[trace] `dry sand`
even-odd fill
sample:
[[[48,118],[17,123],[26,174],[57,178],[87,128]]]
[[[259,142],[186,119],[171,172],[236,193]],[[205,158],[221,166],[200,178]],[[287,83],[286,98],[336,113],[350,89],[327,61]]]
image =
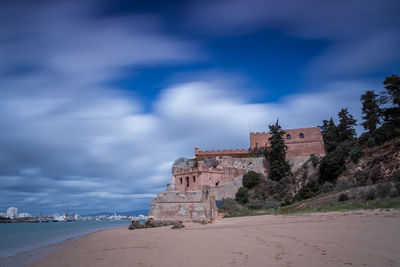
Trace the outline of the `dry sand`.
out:
[[[342,266],[346,265],[359,266],[400,266],[400,211],[364,211],[362,212],[337,212],[289,216],[260,216],[222,219],[212,224],[203,225],[190,223],[185,228],[172,230],[168,227],[135,230],[117,229],[103,231],[90,234],[78,239],[64,242],[39,261],[35,262],[30,266],[192,266]]]

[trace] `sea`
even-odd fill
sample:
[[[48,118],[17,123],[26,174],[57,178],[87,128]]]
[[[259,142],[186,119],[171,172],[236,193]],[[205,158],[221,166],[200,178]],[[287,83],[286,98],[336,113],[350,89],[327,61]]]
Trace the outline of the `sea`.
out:
[[[129,226],[130,222],[129,220],[122,220],[118,221],[84,221],[62,222],[34,223],[10,223],[0,224],[0,259],[17,255],[18,254],[37,249],[66,240],[78,237],[90,233],[102,230],[120,227]]]

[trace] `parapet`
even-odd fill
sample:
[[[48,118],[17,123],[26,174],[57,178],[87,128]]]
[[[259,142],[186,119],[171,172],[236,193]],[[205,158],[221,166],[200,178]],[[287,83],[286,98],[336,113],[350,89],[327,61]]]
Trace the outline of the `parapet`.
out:
[[[195,153],[196,157],[202,159],[206,158],[210,158],[220,156],[243,157],[249,154],[249,150],[247,149],[239,149],[219,150],[205,150],[203,151],[198,149],[198,147],[195,148]]]

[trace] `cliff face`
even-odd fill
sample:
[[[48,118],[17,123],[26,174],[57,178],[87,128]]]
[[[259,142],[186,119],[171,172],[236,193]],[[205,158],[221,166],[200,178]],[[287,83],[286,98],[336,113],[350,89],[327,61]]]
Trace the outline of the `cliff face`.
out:
[[[387,142],[380,146],[363,149],[363,153],[356,163],[352,162],[349,158],[346,162],[346,171],[339,176],[338,181],[346,181],[351,184],[362,185],[375,183],[385,181],[396,172],[400,172],[400,137]]]

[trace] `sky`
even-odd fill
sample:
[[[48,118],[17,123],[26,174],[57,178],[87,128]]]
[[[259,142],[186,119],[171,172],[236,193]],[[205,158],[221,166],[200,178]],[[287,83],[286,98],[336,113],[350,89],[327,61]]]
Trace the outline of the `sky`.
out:
[[[177,157],[193,157],[195,145],[205,149],[240,149],[249,147],[249,131],[267,131],[268,125],[277,121],[286,129],[321,125],[324,119],[335,118],[341,108],[348,108],[351,114],[360,121],[361,112],[360,95],[367,90],[383,91],[383,79],[390,74],[400,74],[400,2],[396,0],[337,0],[333,1],[291,0],[272,1],[268,0],[136,1],[121,0],[107,1],[45,1],[2,0],[0,7],[0,212],[14,205],[22,212],[50,214],[67,210],[74,213],[86,214],[108,211],[129,211],[149,208],[150,199],[164,190],[171,177],[171,165]]]

